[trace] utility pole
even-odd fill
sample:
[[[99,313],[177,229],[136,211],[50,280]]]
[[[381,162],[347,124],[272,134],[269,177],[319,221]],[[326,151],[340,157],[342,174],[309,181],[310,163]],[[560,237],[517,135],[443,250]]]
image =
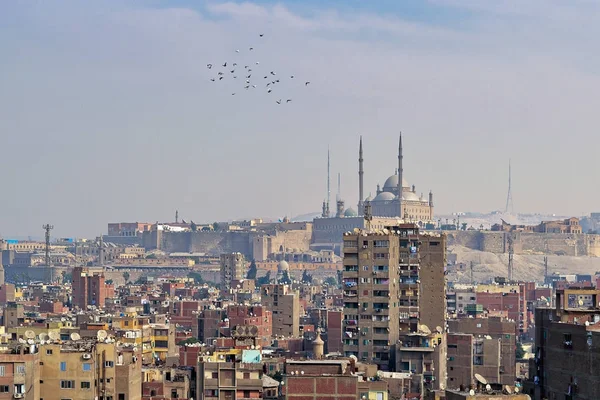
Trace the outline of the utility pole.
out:
[[[513,256],[514,252],[513,245],[513,238],[511,233],[509,233],[507,237],[508,247],[508,278],[509,282],[513,282]]]
[[[514,208],[512,196],[512,192],[511,173],[511,161],[509,158],[509,167],[508,186],[508,190],[506,204],[505,209],[505,213],[508,213],[510,209],[511,214],[514,214]]]
[[[54,278],[53,269],[51,265],[50,252],[50,232],[54,227],[55,226],[48,224],[46,224],[41,227],[45,230],[45,266],[50,269],[50,282],[52,283],[54,282]]]
[[[179,217],[178,210],[176,210],[175,215],[175,223],[178,223]]]
[[[547,283],[548,279],[548,257],[546,256],[544,256],[544,284]]]
[[[474,263],[472,260],[470,263],[470,281],[471,285],[474,285]]]

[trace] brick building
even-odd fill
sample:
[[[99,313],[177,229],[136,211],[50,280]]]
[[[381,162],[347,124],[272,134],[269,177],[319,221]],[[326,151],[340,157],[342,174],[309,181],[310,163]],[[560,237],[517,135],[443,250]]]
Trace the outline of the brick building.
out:
[[[106,299],[114,297],[114,285],[106,283],[103,268],[93,268],[75,267],[72,273],[72,305],[84,310],[88,305],[92,305],[102,309],[105,305]]]

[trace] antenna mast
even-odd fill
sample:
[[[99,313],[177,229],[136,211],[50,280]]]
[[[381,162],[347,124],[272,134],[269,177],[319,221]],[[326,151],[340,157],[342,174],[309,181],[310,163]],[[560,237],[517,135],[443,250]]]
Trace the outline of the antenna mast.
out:
[[[512,187],[511,180],[511,161],[509,158],[509,164],[508,185],[508,190],[506,204],[505,209],[505,213],[508,213],[509,209],[512,214],[514,214],[514,208],[512,196],[512,190],[511,185]]]
[[[327,164],[327,207],[326,209],[328,218],[330,215],[330,165],[330,152],[328,147]]]
[[[365,201],[364,204],[364,215],[365,225],[368,232],[372,231],[371,230],[371,222],[373,218],[372,213],[372,207],[370,201]]]
[[[50,232],[54,227],[55,226],[48,224],[46,224],[41,227],[45,230],[45,266],[50,269],[50,282],[53,283],[54,281],[54,274],[53,270],[51,266],[50,251]]]
[[[511,233],[509,233],[507,238],[508,246],[508,279],[511,283],[513,280],[513,256],[514,252],[513,243],[513,238]]]

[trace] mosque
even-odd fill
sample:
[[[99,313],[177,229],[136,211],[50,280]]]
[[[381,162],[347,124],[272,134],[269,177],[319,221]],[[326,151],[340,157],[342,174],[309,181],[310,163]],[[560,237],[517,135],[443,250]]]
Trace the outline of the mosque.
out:
[[[403,176],[402,156],[402,138],[400,135],[398,151],[398,165],[394,173],[384,181],[383,188],[378,183],[375,197],[364,197],[364,184],[363,180],[364,172],[363,143],[361,138],[359,144],[359,189],[358,212],[350,208],[344,210],[344,201],[339,198],[337,199],[335,217],[331,217],[328,201],[323,201],[322,216],[313,220],[313,243],[315,248],[325,248],[329,245],[337,243],[341,238],[344,232],[357,228],[365,228],[364,211],[368,204],[372,217],[371,227],[376,228],[382,228],[396,223],[400,219],[415,223],[424,228],[434,225],[434,215],[433,192],[429,192],[427,198],[422,194],[417,194],[415,185],[410,186]]]

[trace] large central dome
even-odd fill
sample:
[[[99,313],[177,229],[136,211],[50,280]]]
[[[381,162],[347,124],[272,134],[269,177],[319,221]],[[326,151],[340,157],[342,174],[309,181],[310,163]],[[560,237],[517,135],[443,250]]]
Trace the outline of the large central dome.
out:
[[[390,176],[385,182],[383,187],[383,191],[386,192],[391,192],[392,190],[396,190],[398,185],[398,179],[399,179],[397,174]],[[408,182],[404,179],[403,178],[402,183],[403,188],[409,188]]]

